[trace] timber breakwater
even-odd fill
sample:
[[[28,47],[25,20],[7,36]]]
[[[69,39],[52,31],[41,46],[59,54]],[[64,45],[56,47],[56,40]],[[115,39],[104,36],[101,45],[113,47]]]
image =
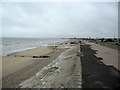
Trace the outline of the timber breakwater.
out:
[[[79,54],[78,56],[79,50],[79,44],[77,45],[71,46],[70,49],[69,49],[64,52],[55,60],[42,69],[38,72],[37,72],[35,76],[31,77],[31,78],[24,81],[19,84],[21,87],[22,88],[82,88],[82,75],[81,71],[82,71],[80,59]]]

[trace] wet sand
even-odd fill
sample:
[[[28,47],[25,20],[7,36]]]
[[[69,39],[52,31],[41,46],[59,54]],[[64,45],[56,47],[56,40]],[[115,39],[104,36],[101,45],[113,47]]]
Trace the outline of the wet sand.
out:
[[[27,66],[28,65],[29,65],[37,61],[39,59],[33,59],[32,56],[37,55],[37,56],[46,55],[53,52],[54,50],[51,48],[45,47],[40,48],[32,49],[20,52],[14,53],[15,54],[11,54],[8,56],[3,56],[2,59],[2,69],[3,73],[2,71],[2,77],[4,77],[8,75],[21,69]]]
[[[74,41],[78,44],[76,45],[70,45],[70,41],[63,44],[57,45],[57,48],[56,45],[49,45],[46,50],[45,48],[41,50],[40,48],[28,50],[23,52],[15,53],[5,57],[3,57],[4,61],[3,72],[4,77],[3,78],[3,83],[2,81],[3,88],[81,88],[82,80],[81,68],[81,64],[79,54],[81,52],[77,52],[80,50],[78,42]],[[51,57],[45,58],[34,58],[30,55],[35,56],[46,55]],[[42,72],[44,73],[41,73]]]
[[[54,87],[67,88],[71,88],[78,87],[78,83],[82,88],[107,88],[111,89],[120,87],[120,81],[118,81],[120,78],[120,72],[116,69],[120,69],[117,67],[118,65],[117,61],[118,61],[117,55],[118,57],[118,53],[116,50],[106,47],[96,44],[89,42],[83,42],[80,46],[82,52],[81,56],[73,56],[70,59],[72,53],[76,54],[77,53],[79,49],[71,49],[70,51],[62,45],[58,45],[60,46],[60,48],[54,47],[55,48],[51,47],[55,45],[51,45],[50,47],[45,48],[40,48],[29,50],[22,52],[11,54],[10,56],[4,57],[3,56],[4,61],[3,72],[3,88],[15,88],[26,87],[24,88],[30,87],[33,85],[32,87],[39,88],[39,87],[43,88],[46,87],[50,88],[51,87],[56,88]],[[52,72],[50,71],[49,75],[45,74],[45,78],[44,76],[41,82],[40,82],[38,78],[41,78],[35,73],[37,73],[41,72],[42,68],[44,72],[49,71],[50,68],[52,68]],[[24,81],[28,80],[32,77],[33,77],[35,76],[34,80],[33,82],[29,82],[30,86],[26,86],[26,82],[25,84]],[[42,55],[47,55],[51,57],[47,58],[32,58],[33,55],[37,56]],[[64,59],[58,59],[58,56],[60,56],[62,52],[66,51],[67,50],[69,51],[65,54]],[[52,67],[47,67],[45,71],[43,68],[45,67],[51,63],[52,62]],[[74,75],[75,70],[78,74],[78,70],[80,75]],[[77,72],[75,69],[75,66],[78,66],[79,64],[79,67],[77,67]],[[57,65],[59,66],[55,66],[57,62],[58,63]],[[80,57],[80,62],[78,58],[78,57]],[[81,74],[81,68],[82,70],[82,75]],[[80,79],[79,83],[77,80]],[[76,82],[77,86],[74,85]],[[52,61],[56,60],[56,63],[55,62]],[[77,79],[76,78],[76,76],[78,76]],[[69,47],[68,45],[65,46]],[[82,77],[82,79],[81,79],[81,75]],[[20,85],[21,82],[21,87]],[[35,84],[38,83],[37,85]],[[50,85],[53,84],[52,86]],[[81,67],[82,64],[82,68]]]
[[[3,74],[2,81],[2,87],[5,88],[17,88],[19,87],[19,83],[31,77],[32,76],[34,76],[36,72],[37,72],[45,66],[47,65],[60,55],[63,51],[68,50],[64,48],[57,48],[47,47],[43,47],[41,48],[31,49],[26,51],[15,53],[8,56],[6,56],[2,57],[2,76]],[[31,56],[35,56],[33,55],[37,56],[41,56],[46,55],[51,56],[48,58],[34,58]]]

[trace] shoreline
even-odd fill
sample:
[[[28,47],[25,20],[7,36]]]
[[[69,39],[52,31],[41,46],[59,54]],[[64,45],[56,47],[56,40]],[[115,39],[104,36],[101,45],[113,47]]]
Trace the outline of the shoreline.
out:
[[[3,81],[2,86],[3,84],[3,88],[45,88],[43,87],[50,88],[69,88],[74,88],[78,87],[83,88],[98,88],[96,87],[105,88],[110,88],[119,87],[119,85],[117,85],[118,79],[120,74],[118,70],[113,67],[117,67],[117,61],[116,56],[119,54],[115,51],[117,50],[112,49],[96,44],[90,42],[86,42],[82,41],[79,45],[78,40],[76,41],[70,40],[61,44],[52,44],[47,47],[43,47],[24,51],[12,54],[9,56],[5,56],[8,57],[7,62],[4,61],[3,63],[6,63],[6,66],[12,65],[15,67],[8,68],[8,66],[5,70],[5,65],[3,65],[4,70],[3,68],[4,73],[12,72],[12,70],[16,70],[12,73],[10,73],[2,79]],[[113,81],[109,82],[107,82],[111,79]],[[45,56],[46,57],[41,57],[41,56]],[[112,84],[117,83],[114,85]],[[16,68],[19,67],[19,69]],[[77,44],[72,44],[75,43]]]
[[[9,53],[5,55],[0,56],[0,57],[9,56],[9,55],[21,52],[33,49],[37,48],[41,48],[39,47],[30,47],[32,48],[27,48],[14,50],[14,52]]]
[[[35,73],[36,73],[45,66],[54,60],[63,52],[69,48],[52,47],[41,47],[39,48],[31,49],[24,51],[10,54],[9,56],[3,56],[2,59],[3,63],[2,61],[3,68],[2,66],[2,82],[3,88],[12,88],[19,87],[19,83],[24,80],[30,78],[30,77],[35,75]],[[41,58],[33,58],[33,56],[44,56],[47,55],[51,57],[43,58],[45,57]],[[23,57],[17,57],[17,55],[21,55]],[[63,46],[65,45],[61,45],[59,46]]]
[[[2,59],[1,58],[2,62],[2,77],[4,77],[21,69],[37,61],[37,59],[32,58],[32,53],[34,56],[34,52],[39,53],[41,53],[37,55],[42,55],[46,54],[46,55],[51,53],[55,50],[50,49],[52,48],[43,47],[45,48],[42,47],[40,48],[31,49],[23,51],[10,54],[7,56],[3,56],[1,57]],[[20,57],[16,55],[21,55],[21,57]],[[30,54],[31,56],[30,58],[29,56]],[[28,56],[27,58],[26,55],[28,55]],[[39,59],[41,59],[40,57]]]
[[[2,42],[2,47],[3,45],[5,49],[6,47],[5,51],[3,48],[3,50],[0,54],[0,57],[9,55],[10,54],[11,54],[24,51],[31,49],[45,47],[49,46],[51,44],[58,44],[63,43],[67,41],[69,41],[69,39],[64,39],[60,38],[56,39],[45,39],[35,38],[35,42],[36,43],[32,42],[34,44],[30,44],[32,43],[28,41],[28,44],[26,44],[26,41],[24,45],[24,42],[22,43],[23,40],[19,40],[22,39],[28,40],[25,38],[18,38],[18,39],[20,43],[20,44],[21,45],[15,44],[19,42],[11,43],[6,43],[6,41],[5,39],[3,44]],[[10,40],[15,38],[4,38],[6,39],[10,39]],[[34,40],[34,38],[30,38],[33,40],[30,41]],[[28,38],[29,41],[31,39],[29,38]],[[16,45],[18,46],[14,46],[14,44]],[[25,45],[25,47],[23,46]],[[41,41],[42,40],[44,41]],[[12,45],[9,45],[10,44]],[[18,48],[15,48],[16,47]]]
[[[25,80],[19,84],[20,86],[20,88],[81,88],[82,86],[81,87],[82,82],[82,78],[81,78],[82,76],[81,71],[82,71],[80,59],[78,54],[79,48],[79,44],[76,45],[72,46],[71,47],[71,48],[63,52],[52,62],[43,68],[38,72],[37,71],[36,75],[26,80]]]

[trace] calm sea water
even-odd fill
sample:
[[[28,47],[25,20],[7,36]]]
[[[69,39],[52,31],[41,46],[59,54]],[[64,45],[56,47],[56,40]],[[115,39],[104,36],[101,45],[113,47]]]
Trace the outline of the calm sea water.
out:
[[[44,47],[48,45],[48,44],[52,44],[61,43],[65,41],[67,41],[67,39],[55,39],[41,38],[2,38],[2,53],[0,53],[0,56],[5,56],[12,53],[23,51],[29,49],[40,47]]]

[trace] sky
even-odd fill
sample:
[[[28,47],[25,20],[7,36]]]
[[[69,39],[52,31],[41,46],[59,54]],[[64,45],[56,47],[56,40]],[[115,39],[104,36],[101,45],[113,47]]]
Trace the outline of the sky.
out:
[[[92,37],[99,38],[103,37],[107,38],[112,37],[117,37],[118,33],[118,3],[116,2],[43,2],[5,2],[1,4],[0,5],[0,15],[2,15],[2,25],[2,36],[5,37],[25,37],[44,38],[50,38],[48,37],[55,38],[60,38],[83,37]]]

